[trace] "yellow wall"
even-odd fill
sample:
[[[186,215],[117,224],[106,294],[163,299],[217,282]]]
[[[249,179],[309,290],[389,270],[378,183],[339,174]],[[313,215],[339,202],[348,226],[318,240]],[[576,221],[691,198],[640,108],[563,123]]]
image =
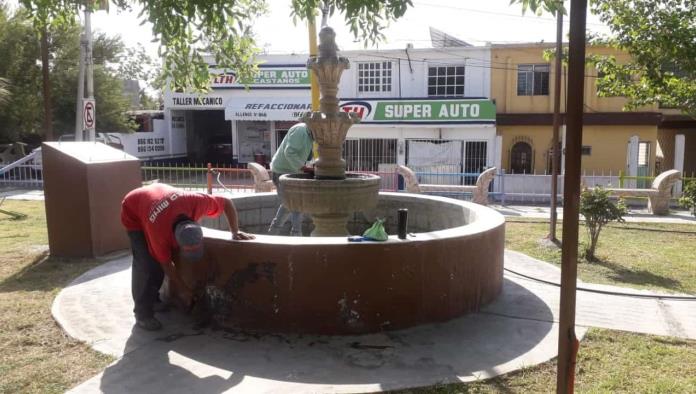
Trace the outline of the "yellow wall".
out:
[[[588,145],[592,147],[591,155],[582,157],[582,170],[588,173],[606,174],[610,172],[615,174],[626,169],[626,157],[628,140],[634,135],[638,135],[641,142],[650,142],[650,165],[651,173],[654,168],[657,139],[657,126],[585,126],[583,130],[583,145]],[[552,126],[497,126],[497,133],[503,137],[502,166],[506,171],[510,172],[510,151],[516,138],[531,141],[534,157],[534,172],[542,174],[547,170],[547,156],[548,150],[551,146],[552,134]]]
[[[544,50],[554,48],[554,44],[516,44],[512,45],[493,46],[490,50],[493,66],[491,72],[491,97],[496,100],[497,113],[553,113],[553,106],[555,69],[553,60],[547,62],[543,56]],[[549,85],[549,95],[543,96],[517,96],[517,67],[521,64],[549,64],[550,68]],[[628,101],[623,97],[597,97],[596,80],[597,73],[594,67],[587,67],[585,82],[585,112],[620,112]],[[610,55],[615,56],[619,62],[624,62],[629,59],[628,55],[606,47],[588,47],[587,54]],[[566,76],[563,72],[561,86],[561,96],[565,97]],[[657,110],[657,106],[645,106],[636,110],[641,111]],[[565,112],[565,100],[561,99],[561,111]]]

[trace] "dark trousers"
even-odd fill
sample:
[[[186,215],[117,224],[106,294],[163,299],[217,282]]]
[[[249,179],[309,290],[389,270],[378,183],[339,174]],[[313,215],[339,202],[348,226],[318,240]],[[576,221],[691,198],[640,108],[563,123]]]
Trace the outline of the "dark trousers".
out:
[[[154,316],[153,305],[159,301],[159,291],[164,279],[164,272],[161,266],[150,254],[145,236],[142,231],[129,231],[128,234],[130,240],[133,258],[132,269],[132,296],[135,304],[134,311],[136,319],[144,319]]]

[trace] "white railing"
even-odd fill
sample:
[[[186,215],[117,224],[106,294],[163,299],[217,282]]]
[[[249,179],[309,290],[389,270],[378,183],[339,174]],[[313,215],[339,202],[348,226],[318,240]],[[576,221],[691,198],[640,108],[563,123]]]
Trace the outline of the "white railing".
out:
[[[28,155],[12,163],[0,168],[0,187],[10,187],[28,189],[39,189],[43,188],[41,150],[36,149]]]

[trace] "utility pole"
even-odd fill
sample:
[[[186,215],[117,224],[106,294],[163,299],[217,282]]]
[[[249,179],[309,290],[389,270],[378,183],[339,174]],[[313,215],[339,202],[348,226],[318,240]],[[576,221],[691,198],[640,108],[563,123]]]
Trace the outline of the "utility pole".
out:
[[[558,241],[556,236],[557,210],[558,181],[560,158],[559,139],[560,117],[561,87],[562,59],[563,55],[562,49],[563,29],[563,12],[559,9],[556,13],[557,17],[556,54],[554,81],[554,108],[553,127],[551,169],[552,167],[550,210],[550,225],[548,239],[554,243]]]
[[[41,32],[40,42],[41,46],[42,72],[43,84],[42,82],[43,99],[44,115],[43,124],[44,140],[49,141],[53,140],[52,109],[51,82],[49,68],[49,50],[48,27],[43,25]]]
[[[85,40],[84,33],[80,34],[79,57],[79,68],[77,92],[76,109],[75,137],[75,141],[82,141],[84,136],[83,111],[84,89],[85,63]]]
[[[80,57],[77,94],[76,113],[75,141],[82,141],[84,138],[85,125],[83,117],[85,110],[85,99],[94,102],[93,71],[92,42],[91,19],[92,8],[93,4],[91,0],[88,0],[85,5],[84,16],[84,31],[81,35],[80,40]],[[88,131],[87,140],[92,141],[96,140],[95,130],[92,126]],[[92,105],[91,118],[92,124],[95,124],[95,116],[94,105]],[[86,79],[86,93],[85,90],[85,77]]]
[[[85,67],[87,81],[86,84],[87,92],[86,90],[87,99],[94,101],[93,72],[92,39],[91,23],[92,1],[88,1],[85,7],[85,25],[86,47],[86,69]],[[88,141],[95,141],[95,127],[90,127],[88,135]],[[93,116],[95,116],[95,112],[93,112]]]
[[[568,79],[567,123],[564,188],[564,209],[561,277],[557,382],[556,393],[572,393],[574,389],[575,364],[578,346],[575,330],[576,295],[580,186],[581,152],[583,125],[584,89],[587,0],[571,0]]]

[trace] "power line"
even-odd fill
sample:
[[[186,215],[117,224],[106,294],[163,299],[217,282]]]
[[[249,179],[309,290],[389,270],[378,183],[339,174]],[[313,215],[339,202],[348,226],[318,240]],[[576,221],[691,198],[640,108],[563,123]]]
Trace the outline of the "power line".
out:
[[[480,10],[450,5],[428,3],[420,1],[414,3],[414,7],[420,5],[427,7],[440,8],[450,9],[460,11],[506,17],[526,19],[529,20],[528,16],[516,14],[507,13],[492,11],[484,10]],[[556,19],[551,17],[537,16],[535,14],[535,19],[539,21],[556,23]],[[587,25],[599,26],[607,28],[609,27],[605,25],[600,23],[594,23],[588,22]],[[564,21],[564,25],[570,25],[570,20]]]

